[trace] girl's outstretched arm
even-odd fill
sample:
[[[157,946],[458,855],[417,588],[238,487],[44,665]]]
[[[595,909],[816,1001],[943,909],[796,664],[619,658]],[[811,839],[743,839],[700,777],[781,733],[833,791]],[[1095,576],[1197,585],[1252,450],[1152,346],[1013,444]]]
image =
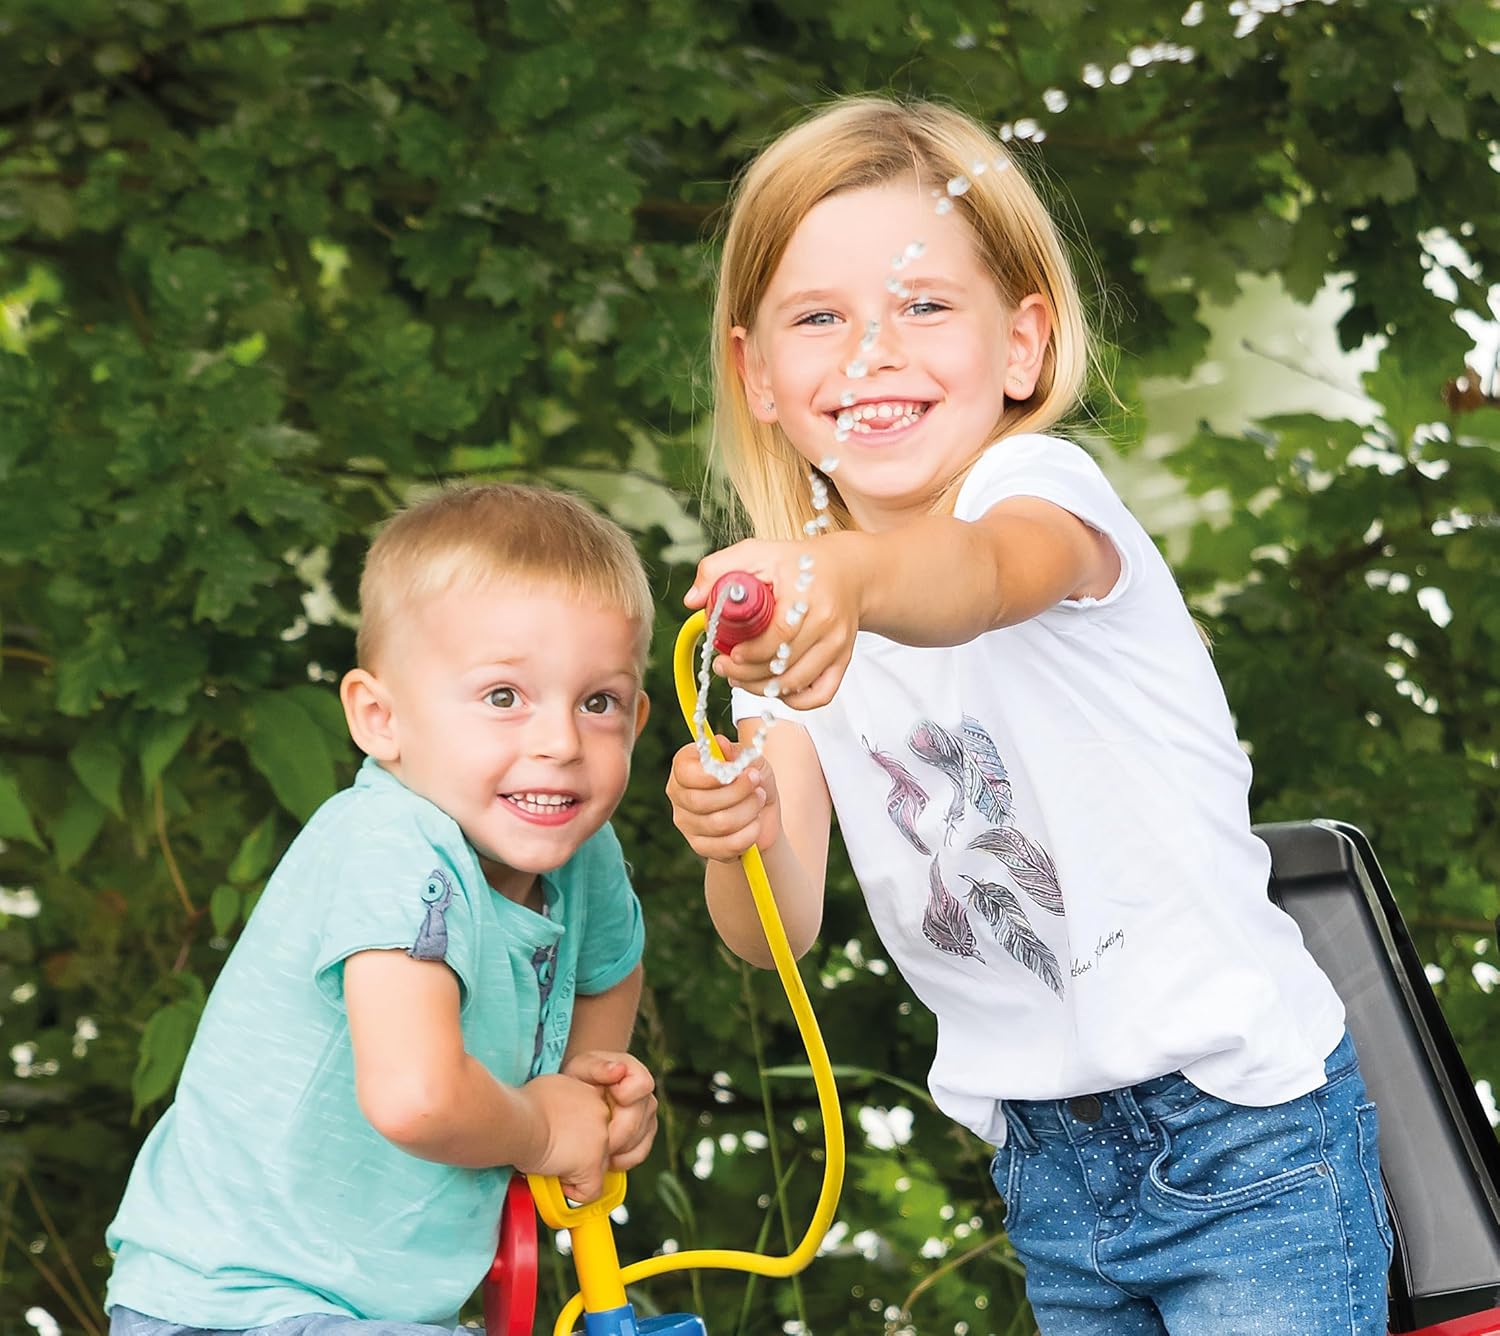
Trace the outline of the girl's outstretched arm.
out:
[[[855,634],[862,629],[916,647],[962,644],[988,631],[1025,621],[1066,598],[1107,595],[1120,574],[1119,554],[1110,540],[1064,508],[1036,498],[1016,497],[1000,502],[974,522],[930,515],[881,532],[840,532],[800,542],[747,541],[706,557],[699,568],[694,590],[707,590],[720,575],[739,568],[769,581],[777,592],[777,616],[770,630],[718,659],[715,667],[737,685],[761,693],[774,679],[768,667],[781,642],[790,645],[789,665],[779,681],[781,696],[798,709],[814,708],[830,701],[852,656]],[[800,557],[814,558],[813,583],[804,595],[796,593]],[[794,629],[786,625],[785,611],[800,598],[808,609]]]

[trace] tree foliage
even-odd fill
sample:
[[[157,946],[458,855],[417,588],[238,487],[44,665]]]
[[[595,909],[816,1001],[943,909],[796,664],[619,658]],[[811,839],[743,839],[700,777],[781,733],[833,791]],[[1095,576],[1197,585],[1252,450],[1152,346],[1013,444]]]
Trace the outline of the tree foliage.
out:
[[[1257,767],[1256,816],[1338,815],[1363,825],[1382,853],[1476,1074],[1500,1074],[1485,952],[1500,863],[1496,390],[1493,368],[1467,369],[1463,312],[1485,317],[1500,258],[1495,169],[1500,127],[1500,21],[1488,1],[1164,5],[1157,0],[761,0],[512,0],[11,0],[0,17],[0,300],[0,994],[9,1067],[0,1078],[0,1302],[6,1317],[39,1303],[72,1331],[99,1331],[103,1236],[138,1140],[165,1105],[208,986],[295,825],[353,769],[331,682],[350,664],[357,564],[371,526],[413,490],[456,476],[580,479],[609,505],[623,474],[694,504],[712,223],[728,182],[760,142],[828,93],[880,88],[948,98],[1016,135],[1102,279],[1095,302],[1127,407],[1143,375],[1192,372],[1204,353],[1199,301],[1232,298],[1241,274],[1275,274],[1300,299],[1337,278],[1351,297],[1340,337],[1382,340],[1371,425],[1309,415],[1204,428],[1168,460],[1192,491],[1231,499],[1233,522],[1196,528],[1179,576],[1215,636],[1217,660]],[[665,1279],[636,1295],[641,1309],[695,1307],[718,1333],[770,1331],[795,1318],[818,1332],[1030,1331],[981,1148],[934,1113],[921,1090],[932,1026],[881,962],[846,870],[839,870],[822,947],[807,967],[845,1090],[855,1150],[835,1247],[797,1284]],[[783,1247],[815,1195],[821,1129],[774,982],[728,962],[699,909],[699,871],[669,823],[660,783],[680,734],[664,669],[619,826],[648,909],[650,984],[639,1043],[667,1092],[660,1151],[633,1177],[627,1258],[664,1244]],[[658,527],[639,533],[661,594],[663,661],[687,579]],[[1133,449],[1143,424],[1095,395],[1109,449]],[[554,1312],[566,1266],[552,1258],[547,1291]]]

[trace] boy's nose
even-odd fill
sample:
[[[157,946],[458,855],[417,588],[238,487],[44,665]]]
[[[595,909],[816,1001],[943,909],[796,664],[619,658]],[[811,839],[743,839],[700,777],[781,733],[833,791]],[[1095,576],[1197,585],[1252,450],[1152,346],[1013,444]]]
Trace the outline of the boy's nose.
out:
[[[534,756],[563,761],[575,759],[581,752],[581,742],[576,713],[570,708],[539,710],[532,722],[529,739],[531,752]]]

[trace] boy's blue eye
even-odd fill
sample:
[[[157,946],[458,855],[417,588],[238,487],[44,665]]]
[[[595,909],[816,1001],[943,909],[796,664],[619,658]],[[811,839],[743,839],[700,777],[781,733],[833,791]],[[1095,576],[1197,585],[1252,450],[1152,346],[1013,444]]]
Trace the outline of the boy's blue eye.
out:
[[[485,703],[499,709],[511,709],[517,704],[517,694],[514,688],[506,687],[498,687],[489,691],[485,697]]]
[[[600,692],[590,696],[583,703],[582,710],[587,713],[598,714],[607,714],[619,708],[620,702],[618,697],[609,692]]]

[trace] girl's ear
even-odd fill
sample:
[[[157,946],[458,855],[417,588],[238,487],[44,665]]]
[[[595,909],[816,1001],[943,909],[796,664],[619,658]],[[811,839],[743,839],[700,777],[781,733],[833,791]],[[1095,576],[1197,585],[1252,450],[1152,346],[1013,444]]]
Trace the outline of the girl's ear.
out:
[[[763,363],[745,326],[735,326],[731,331],[736,368],[739,374],[750,411],[757,420],[768,424],[777,421],[777,411]]]
[[[393,763],[399,760],[400,752],[397,737],[395,717],[389,693],[379,679],[365,669],[355,668],[346,673],[340,684],[340,697],[352,739],[361,751],[381,762]]]
[[[1028,399],[1036,388],[1052,333],[1050,316],[1044,298],[1034,293],[1022,299],[1011,317],[1004,384],[1004,392],[1007,399],[1017,401]]]

